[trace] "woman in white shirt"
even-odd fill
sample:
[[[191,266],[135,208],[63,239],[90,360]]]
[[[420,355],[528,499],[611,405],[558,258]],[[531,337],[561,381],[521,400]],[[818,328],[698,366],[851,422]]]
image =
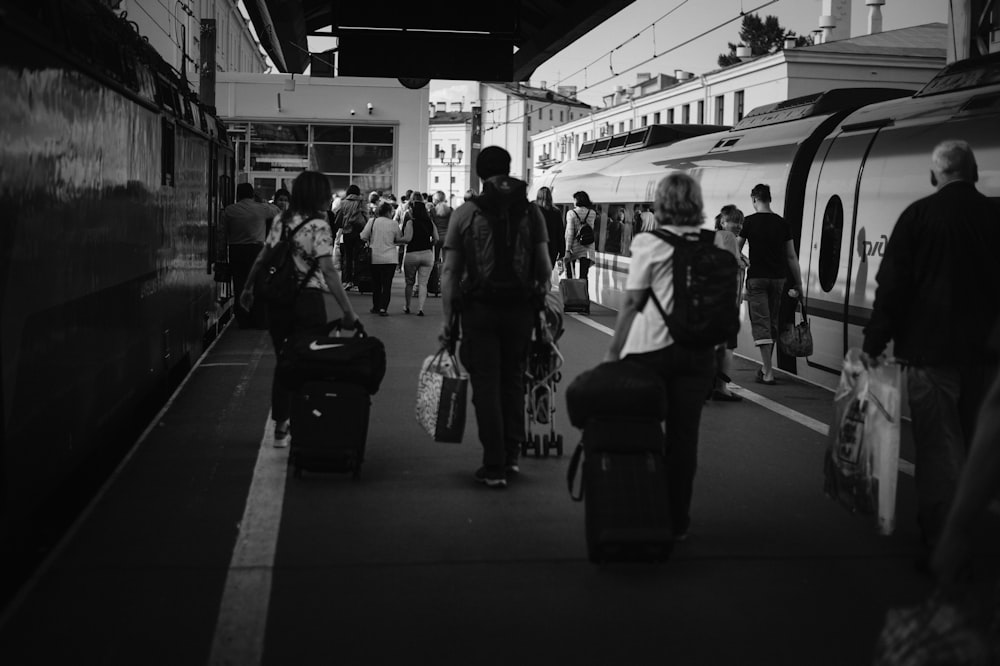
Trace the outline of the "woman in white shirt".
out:
[[[674,303],[672,264],[673,246],[651,233],[641,233],[634,237],[631,246],[631,258],[624,303],[619,311],[614,334],[606,360],[626,359],[651,367],[661,376],[667,388],[666,451],[671,515],[675,539],[686,539],[690,523],[690,508],[697,457],[698,434],[701,410],[714,379],[714,348],[685,348],[675,343],[658,308],[648,296],[653,292],[666,313],[671,313]],[[653,208],[659,228],[678,235],[697,232],[703,223],[703,202],[699,184],[686,174],[674,173],[661,180],[657,187]]]
[[[360,237],[363,241],[368,242],[371,250],[372,290],[372,313],[377,313],[381,316],[387,316],[393,278],[398,259],[398,248],[403,242],[403,235],[397,223],[392,219],[393,207],[389,202],[382,202],[378,207],[377,216],[370,219],[362,230]]]

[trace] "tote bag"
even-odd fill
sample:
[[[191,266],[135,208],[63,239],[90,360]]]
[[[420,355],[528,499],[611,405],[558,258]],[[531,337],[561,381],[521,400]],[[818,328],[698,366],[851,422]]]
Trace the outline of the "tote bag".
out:
[[[416,419],[423,429],[437,442],[461,443],[464,433],[469,382],[468,376],[462,372],[457,358],[445,348],[441,348],[437,353],[426,358],[419,375],[415,411]]]

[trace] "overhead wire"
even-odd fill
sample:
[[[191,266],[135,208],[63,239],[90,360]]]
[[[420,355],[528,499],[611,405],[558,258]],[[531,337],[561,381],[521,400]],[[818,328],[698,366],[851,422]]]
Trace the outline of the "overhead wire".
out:
[[[618,74],[607,77],[587,86],[585,78],[585,86],[577,91],[579,93],[609,81],[625,73],[650,62],[655,59],[672,52],[697,40],[733,22],[743,18],[744,12],[702,32],[697,35],[666,49],[660,53],[656,53],[651,57],[628,67]],[[524,113],[519,116],[500,122],[483,130],[488,131],[498,129],[505,124],[509,124],[525,118],[530,113]],[[768,0],[768,1],[750,10],[749,14],[781,1],[779,0]],[[557,104],[566,103],[552,101],[531,111],[533,112]],[[615,50],[635,39],[641,32],[604,55],[608,56]],[[583,70],[579,70],[568,76],[564,79],[556,82],[557,85],[576,75],[581,71],[585,72],[586,66]],[[661,20],[685,3],[683,2],[658,20],[657,21]]]

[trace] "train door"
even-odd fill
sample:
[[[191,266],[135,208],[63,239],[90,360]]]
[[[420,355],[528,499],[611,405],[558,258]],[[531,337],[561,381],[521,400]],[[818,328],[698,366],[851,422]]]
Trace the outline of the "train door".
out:
[[[870,131],[842,132],[821,146],[807,181],[800,260],[806,267],[803,278],[807,306],[815,342],[813,355],[806,359],[807,366],[839,375],[846,348],[860,345],[863,325],[867,322],[868,313],[857,305],[870,279],[868,262],[858,261],[860,252],[868,252],[871,232],[857,224],[859,189],[867,157],[876,133]]]

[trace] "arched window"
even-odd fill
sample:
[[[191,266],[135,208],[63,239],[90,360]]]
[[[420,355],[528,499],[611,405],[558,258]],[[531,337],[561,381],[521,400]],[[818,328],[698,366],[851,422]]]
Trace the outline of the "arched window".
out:
[[[839,272],[844,221],[843,216],[843,206],[840,197],[834,194],[828,202],[823,216],[819,260],[819,278],[821,287],[824,292],[830,292],[836,283]]]

